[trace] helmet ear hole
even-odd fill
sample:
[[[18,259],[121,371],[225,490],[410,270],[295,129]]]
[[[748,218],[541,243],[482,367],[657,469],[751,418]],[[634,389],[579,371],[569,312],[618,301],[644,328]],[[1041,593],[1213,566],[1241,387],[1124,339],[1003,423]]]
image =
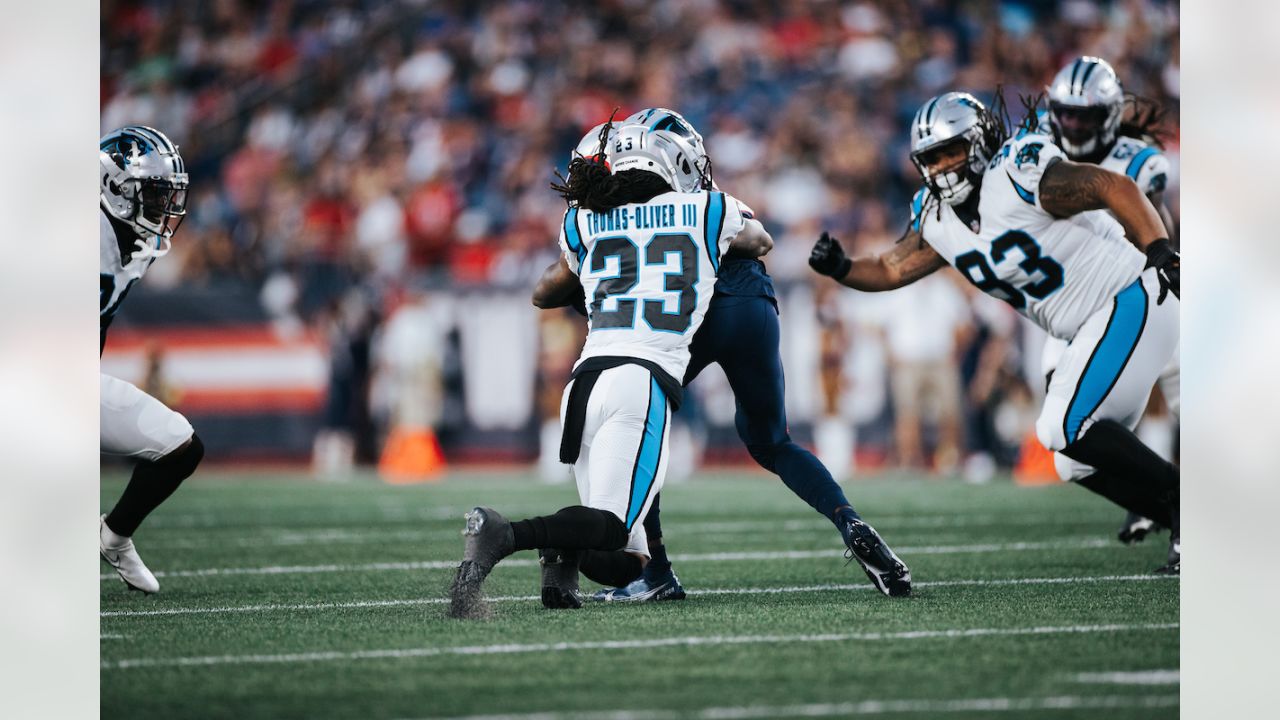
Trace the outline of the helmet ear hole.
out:
[[[687,174],[691,174],[692,170],[687,160],[682,160],[682,171]]]

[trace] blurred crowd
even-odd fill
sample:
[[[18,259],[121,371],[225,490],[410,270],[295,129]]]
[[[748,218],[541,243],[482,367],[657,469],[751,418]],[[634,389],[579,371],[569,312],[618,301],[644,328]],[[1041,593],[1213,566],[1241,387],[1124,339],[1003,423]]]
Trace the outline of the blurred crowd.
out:
[[[129,123],[154,124],[179,144],[192,176],[191,210],[168,260],[157,265],[147,282],[167,286],[235,282],[254,288],[268,313],[282,323],[326,328],[343,299],[358,293],[375,327],[415,292],[470,287],[525,288],[552,259],[563,202],[547,186],[586,130],[620,107],[619,117],[649,105],[677,108],[705,135],[719,186],[752,206],[778,242],[767,264],[778,283],[818,287],[805,262],[813,240],[826,228],[858,252],[878,250],[899,236],[918,177],[908,158],[904,128],[921,101],[944,90],[964,89],[988,101],[1000,83],[1015,119],[1022,114],[1018,97],[1037,94],[1065,62],[1082,53],[1102,56],[1114,65],[1128,91],[1159,101],[1167,109],[1174,173],[1166,199],[1177,216],[1178,3],[1159,0],[1004,0],[831,1],[599,0],[594,2],[373,0],[215,0],[190,4],[168,0],[104,0],[102,7],[102,130]],[[979,342],[996,335],[969,291],[943,280],[960,305],[951,357],[979,368]],[[817,332],[845,331],[819,297]],[[921,383],[896,378],[891,389],[900,396]],[[974,432],[970,416],[967,433],[943,429],[942,440]],[[898,448],[913,463],[916,451]]]

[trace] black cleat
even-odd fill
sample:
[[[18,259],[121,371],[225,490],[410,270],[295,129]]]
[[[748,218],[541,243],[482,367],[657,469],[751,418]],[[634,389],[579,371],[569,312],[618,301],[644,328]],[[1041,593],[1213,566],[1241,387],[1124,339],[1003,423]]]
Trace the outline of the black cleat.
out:
[[[493,509],[477,507],[465,514],[466,524],[463,533],[465,537],[464,556],[449,590],[450,599],[449,616],[455,618],[477,618],[487,615],[487,608],[481,598],[481,585],[496,563],[514,551],[514,536],[511,523]]]
[[[911,592],[911,578],[909,569],[887,545],[872,526],[859,519],[842,520],[840,531],[847,547],[846,558],[850,560],[857,560],[868,577],[879,591],[885,595],[893,597],[902,597],[909,596]]]
[[[541,598],[543,606],[548,609],[578,609],[582,607],[583,601],[579,588],[578,556],[576,552],[551,549],[539,550],[539,562],[541,566]]]
[[[1152,520],[1129,511],[1117,535],[1119,541],[1127,545],[1142,542],[1148,534],[1157,533],[1165,529]]]

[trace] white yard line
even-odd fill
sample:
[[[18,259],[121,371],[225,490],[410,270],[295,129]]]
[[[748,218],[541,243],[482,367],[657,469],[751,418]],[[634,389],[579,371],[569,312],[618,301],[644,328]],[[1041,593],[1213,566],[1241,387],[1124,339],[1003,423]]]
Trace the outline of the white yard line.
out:
[[[1176,669],[1121,672],[1096,672],[1075,674],[1072,678],[1075,682],[1094,684],[1143,685],[1177,685],[1180,681],[1180,671]]]
[[[1179,697],[1175,694],[1139,696],[1055,696],[1051,697],[869,700],[857,702],[779,706],[712,707],[700,709],[683,709],[679,711],[631,710],[475,715],[447,718],[442,720],[671,720],[690,717],[705,720],[745,720],[758,718],[819,717],[905,713],[937,714],[948,713],[1049,711],[1083,709],[1164,708],[1179,706]]]
[[[625,650],[670,647],[705,647],[733,645],[829,643],[833,642],[962,638],[1097,633],[1166,631],[1179,629],[1177,623],[1129,624],[1050,626],[1022,628],[982,628],[919,630],[885,633],[843,633],[800,635],[728,635],[575,642],[465,646],[443,646],[354,651],[326,651],[302,653],[143,658],[103,661],[102,669],[115,670],[149,667],[201,667],[225,665],[306,663],[310,662],[421,658],[426,657],[542,653],[599,650]]]
[[[459,528],[412,529],[341,527],[302,528],[282,526],[259,526],[250,530],[231,528],[212,534],[159,538],[166,548],[193,549],[212,547],[246,547],[333,544],[365,544],[387,542],[410,542],[452,538],[461,534]],[[1070,518],[1045,514],[1028,514],[1011,518],[994,515],[958,515],[887,516],[875,518],[879,529],[900,532],[910,529],[935,529],[1001,526],[1038,526],[1046,523],[1083,525],[1097,522],[1095,518],[1081,516]],[[833,527],[816,516],[810,519],[756,520],[750,523],[722,521],[704,522],[686,525],[680,521],[669,522],[668,526],[677,528],[675,533],[683,537],[768,533],[772,531],[830,533]],[[155,529],[167,529],[166,536],[190,529],[192,525],[167,524]],[[234,537],[220,537],[231,532],[237,533]]]
[[[106,618],[269,612],[424,606],[446,604],[448,600],[442,597],[417,598],[340,602],[334,603],[269,604],[211,607],[181,607],[140,610],[102,611],[99,616]],[[1137,575],[993,579],[968,579],[914,583],[915,588],[970,586],[1001,586],[1038,585],[1177,580],[1177,576],[1145,574]],[[760,588],[713,588],[689,590],[688,594],[694,596],[791,594],[796,593],[838,591],[860,591],[873,589],[866,583],[854,584],[829,584]],[[487,598],[492,602],[533,601],[540,598],[535,595],[501,596]]]
[[[458,560],[439,560],[368,563],[224,568],[214,568],[153,572],[157,578],[330,573],[453,569],[457,567]],[[899,555],[955,554],[1032,551],[1064,549],[1093,549],[1114,547],[1115,542],[1104,537],[1056,541],[957,545],[910,546],[894,548]],[[844,550],[826,550],[733,552],[671,555],[672,562],[717,562],[771,560],[794,560],[843,557]],[[536,567],[536,560],[516,558],[503,561],[502,567]],[[119,577],[114,573],[102,573],[99,580],[110,580]]]

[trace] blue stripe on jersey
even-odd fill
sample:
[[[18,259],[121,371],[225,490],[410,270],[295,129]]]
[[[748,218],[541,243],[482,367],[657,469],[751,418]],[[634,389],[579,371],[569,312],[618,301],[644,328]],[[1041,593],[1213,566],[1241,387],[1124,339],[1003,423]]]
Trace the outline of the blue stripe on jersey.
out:
[[[714,271],[718,276],[720,264],[720,258],[718,250],[718,243],[724,220],[725,212],[724,193],[713,190],[709,195],[705,209],[704,220],[704,243]]]
[[[927,190],[922,188],[913,197],[911,203],[911,229],[914,231],[919,231],[921,226],[923,205]]]
[[[1035,199],[1034,194],[1021,186],[1015,181],[1013,179],[1010,174],[1006,171],[1006,174],[1019,197],[1024,201],[1032,205],[1035,205]]]
[[[1159,153],[1157,148],[1148,146],[1132,158],[1126,169],[1126,174],[1136,181],[1142,168],[1150,157]]]
[[[576,253],[580,266],[585,261],[586,251],[581,239],[577,224],[578,208],[570,208],[566,214],[564,227],[566,242],[570,250]]]
[[[1148,313],[1148,297],[1140,278],[1116,295],[1112,314],[1102,337],[1095,348],[1082,373],[1064,418],[1064,432],[1067,444],[1077,440],[1083,421],[1093,414],[1105,399],[1124,370],[1143,333]]]
[[[645,425],[631,481],[631,492],[625,520],[629,532],[636,522],[655,483],[661,458],[663,439],[666,423],[667,399],[656,378],[651,376],[650,397]]]

